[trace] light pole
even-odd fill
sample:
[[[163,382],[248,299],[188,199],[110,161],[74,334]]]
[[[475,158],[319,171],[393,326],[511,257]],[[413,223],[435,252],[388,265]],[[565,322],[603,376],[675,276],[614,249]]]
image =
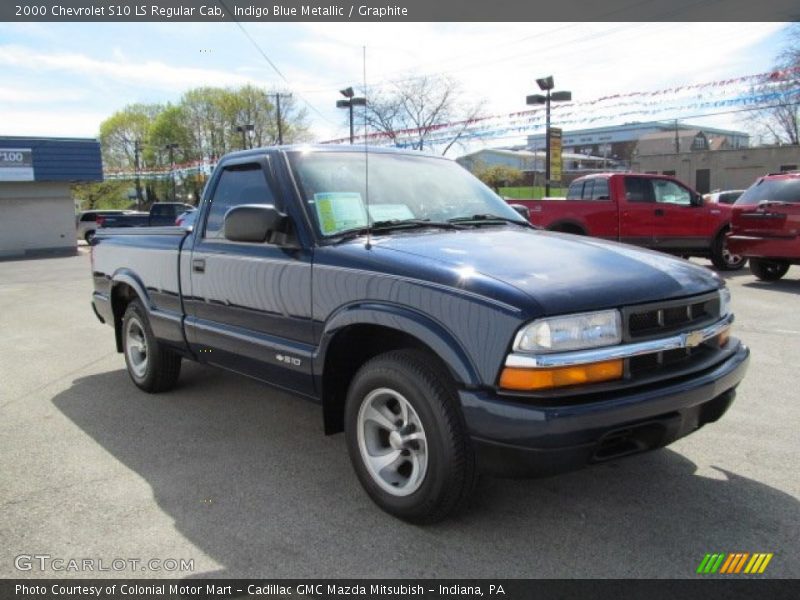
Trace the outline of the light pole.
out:
[[[172,185],[172,201],[175,202],[176,200],[176,192],[175,169],[174,154],[174,150],[178,148],[180,144],[174,143],[170,143],[165,146],[169,153],[171,179]]]
[[[546,108],[546,130],[545,183],[545,196],[549,196],[550,192],[551,164],[550,166],[551,150],[551,128],[550,124],[551,120],[551,102],[567,101],[571,101],[572,97],[570,91],[564,91],[552,92],[554,85],[554,80],[552,76],[536,79],[536,81],[541,91],[545,91],[545,95],[537,94],[527,96],[526,100],[526,104],[531,105],[539,105],[544,104]]]
[[[242,138],[242,148],[243,150],[248,148],[247,137],[251,137],[251,140],[254,133],[254,124],[237,125],[235,130],[241,134]],[[252,144],[249,145],[252,147]]]
[[[354,129],[353,106],[366,106],[366,97],[354,97],[355,93],[352,87],[347,88],[339,91],[347,100],[338,100],[336,104],[337,108],[349,108],[349,114],[350,144],[354,144]]]

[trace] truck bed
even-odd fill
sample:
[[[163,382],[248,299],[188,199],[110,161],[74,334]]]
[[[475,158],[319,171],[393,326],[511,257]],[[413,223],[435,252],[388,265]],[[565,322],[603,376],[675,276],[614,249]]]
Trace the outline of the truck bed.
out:
[[[519,199],[507,200],[512,204],[519,204],[527,207],[529,211],[529,220],[533,225],[547,229],[559,230],[565,227],[580,227],[582,233],[594,233],[585,231],[585,223],[592,223],[600,226],[599,231],[615,231],[617,227],[617,206],[612,200],[568,200],[564,198],[548,198],[539,200],[527,199]]]
[[[165,227],[120,228],[98,229],[92,245],[92,269],[95,286],[94,300],[104,317],[108,319],[110,312],[112,278],[123,281],[133,288],[149,305],[151,313],[151,324],[156,335],[179,349],[186,347],[182,329],[183,309],[181,298],[181,285],[180,250],[189,231],[181,227],[169,226]]]

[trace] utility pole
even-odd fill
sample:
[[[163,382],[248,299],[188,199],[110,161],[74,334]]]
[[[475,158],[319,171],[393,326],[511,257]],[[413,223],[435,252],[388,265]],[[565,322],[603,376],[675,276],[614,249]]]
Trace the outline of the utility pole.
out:
[[[169,158],[171,167],[172,193],[172,201],[175,202],[176,200],[176,188],[175,173],[174,150],[180,146],[176,143],[170,143],[165,146],[169,153]]]
[[[137,203],[137,211],[141,211],[142,200],[143,201],[140,177],[140,164],[141,142],[140,140],[134,140],[134,155],[135,177],[135,183]]]
[[[288,99],[292,97],[292,94],[287,94],[275,93],[277,118],[278,140],[278,144],[281,145],[283,144],[283,131],[281,109],[281,105],[280,102],[282,97]]]
[[[675,153],[678,154],[680,153],[679,130],[678,125],[678,119],[674,119],[674,136]]]

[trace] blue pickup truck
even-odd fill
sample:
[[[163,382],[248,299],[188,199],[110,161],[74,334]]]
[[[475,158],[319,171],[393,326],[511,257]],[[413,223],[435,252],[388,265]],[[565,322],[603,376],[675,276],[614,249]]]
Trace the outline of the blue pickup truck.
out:
[[[194,207],[188,204],[173,202],[159,202],[153,204],[148,212],[130,212],[126,214],[114,214],[105,216],[102,220],[98,219],[99,225],[103,228],[142,227],[171,226],[176,224],[177,217],[188,211],[194,210]]]
[[[92,249],[93,307],[98,319],[112,326],[132,382],[146,392],[164,392],[176,385],[184,358],[245,374],[321,404],[325,433],[344,432],[355,473],[371,498],[387,512],[414,523],[442,520],[465,503],[480,472],[512,476],[549,474],[661,447],[720,418],[730,405],[748,364],[749,350],[731,334],[730,295],[722,280],[709,270],[663,254],[596,239],[538,230],[472,175],[451,160],[396,150],[292,146],[237,152],[223,157],[208,184],[192,231],[175,227],[99,230]]]

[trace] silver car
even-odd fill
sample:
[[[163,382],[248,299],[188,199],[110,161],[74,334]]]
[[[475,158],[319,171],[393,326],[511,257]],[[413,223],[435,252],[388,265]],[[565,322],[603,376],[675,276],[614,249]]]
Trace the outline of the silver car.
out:
[[[98,217],[102,217],[115,215],[128,214],[135,212],[130,210],[89,210],[79,213],[76,217],[77,239],[83,239],[88,243],[90,243],[95,234],[96,229],[99,228],[99,224],[97,223]]]

